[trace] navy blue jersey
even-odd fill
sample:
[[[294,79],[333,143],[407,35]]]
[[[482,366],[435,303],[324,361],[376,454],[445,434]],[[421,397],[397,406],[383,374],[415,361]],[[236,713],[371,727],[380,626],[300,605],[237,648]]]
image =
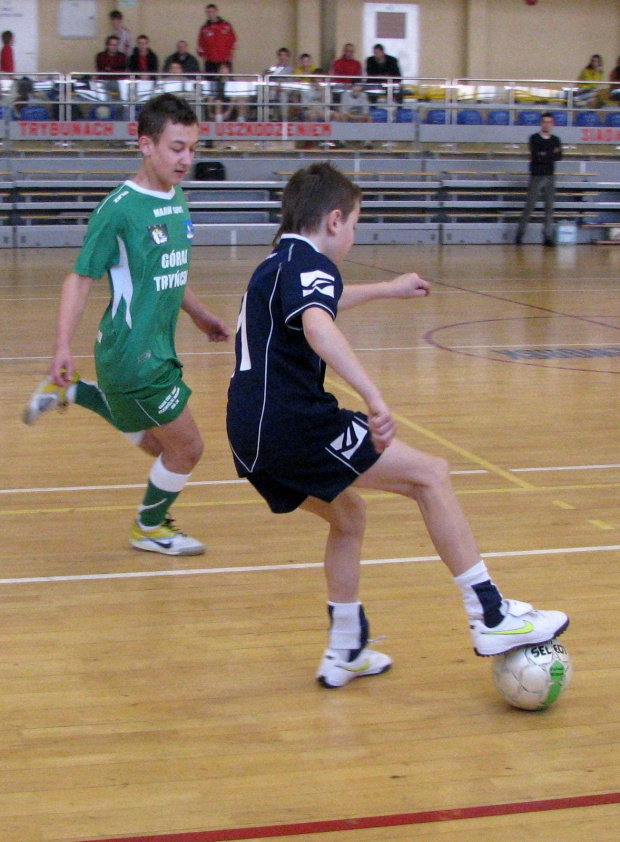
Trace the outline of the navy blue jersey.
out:
[[[324,389],[325,364],[309,345],[303,333],[301,315],[308,307],[322,307],[335,319],[342,290],[342,279],[336,266],[306,239],[297,235],[284,235],[275,250],[254,272],[242,302],[236,337],[236,366],[228,392],[227,430],[240,475],[278,466],[282,467],[298,458],[301,451],[312,448],[314,442],[325,446],[325,428],[332,423],[339,410],[336,398]]]

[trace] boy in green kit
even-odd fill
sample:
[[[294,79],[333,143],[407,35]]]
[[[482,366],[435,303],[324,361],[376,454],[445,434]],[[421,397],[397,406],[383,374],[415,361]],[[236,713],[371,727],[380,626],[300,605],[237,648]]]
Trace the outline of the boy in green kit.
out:
[[[131,545],[139,549],[173,555],[196,555],[205,551],[204,544],[176,529],[167,511],[185,485],[203,452],[203,441],[187,404],[191,391],[182,379],[182,365],[176,355],[174,339],[179,310],[183,309],[211,341],[226,341],[230,335],[229,328],[202,305],[187,283],[193,229],[180,183],[192,164],[199,135],[197,116],[186,102],[168,93],[151,99],[141,111],[138,123],[138,144],[143,160],[137,175],[112,191],[96,208],[90,219],[86,238],[73,271],[65,279],[61,294],[53,359],[48,374],[32,395],[23,420],[30,425],[45,411],[76,403],[101,415],[146,452],[157,458],[150,472],[148,485],[130,536]],[[79,378],[70,345],[84,310],[92,282],[108,272],[111,299],[101,321],[95,344],[95,359],[98,383],[89,383]]]

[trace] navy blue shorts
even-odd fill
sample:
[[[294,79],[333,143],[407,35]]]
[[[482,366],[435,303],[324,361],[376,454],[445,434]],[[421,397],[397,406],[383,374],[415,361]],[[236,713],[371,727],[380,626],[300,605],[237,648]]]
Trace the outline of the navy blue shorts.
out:
[[[322,442],[313,441],[310,445],[299,450],[291,458],[268,467],[262,467],[250,473],[235,459],[238,475],[246,477],[264,499],[274,513],[286,513],[297,509],[309,495],[328,503],[332,501],[375,463],[380,455],[375,450],[371,440],[367,417],[364,413],[340,409],[333,417],[328,429],[321,429],[326,435]]]

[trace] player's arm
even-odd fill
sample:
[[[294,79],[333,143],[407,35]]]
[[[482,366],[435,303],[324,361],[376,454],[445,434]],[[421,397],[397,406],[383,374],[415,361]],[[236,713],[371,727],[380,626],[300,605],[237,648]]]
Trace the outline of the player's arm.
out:
[[[215,342],[226,341],[230,338],[231,332],[227,325],[212,313],[202,304],[188,284],[185,291],[181,307],[188,315],[197,327],[208,336],[209,340]]]
[[[93,279],[72,271],[65,279],[62,286],[57,321],[56,334],[53,357],[49,372],[54,383],[59,386],[67,386],[71,381],[74,372],[75,364],[73,355],[71,351],[71,343],[84,311]]]
[[[353,389],[361,396],[368,408],[369,424],[373,443],[377,452],[382,452],[393,440],[395,432],[395,422],[378,388],[370,378],[361,364],[344,336],[334,322],[330,313],[320,307],[309,307],[303,311],[301,319],[305,337],[312,349]]]
[[[345,285],[338,304],[339,310],[350,309],[372,300],[392,298],[406,299],[427,296],[430,291],[430,283],[422,279],[415,273],[408,273],[397,277],[390,281],[365,284]]]

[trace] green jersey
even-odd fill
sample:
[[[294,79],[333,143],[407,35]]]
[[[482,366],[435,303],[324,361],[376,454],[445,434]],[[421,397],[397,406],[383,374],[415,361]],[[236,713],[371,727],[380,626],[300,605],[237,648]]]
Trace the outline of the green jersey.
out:
[[[175,351],[175,329],[187,282],[193,228],[181,187],[172,188],[169,193],[150,191],[127,180],[106,197],[97,207],[90,218],[86,238],[74,268],[75,273],[97,279],[107,271],[109,277],[111,300],[102,318],[95,346],[95,358],[98,382],[103,392],[118,393],[139,392],[150,386],[164,386],[181,366]]]

